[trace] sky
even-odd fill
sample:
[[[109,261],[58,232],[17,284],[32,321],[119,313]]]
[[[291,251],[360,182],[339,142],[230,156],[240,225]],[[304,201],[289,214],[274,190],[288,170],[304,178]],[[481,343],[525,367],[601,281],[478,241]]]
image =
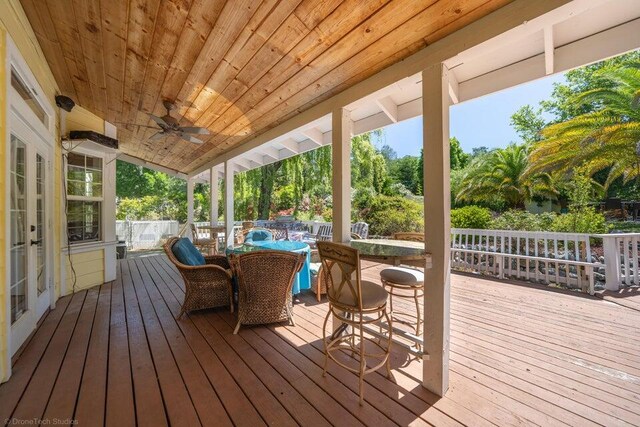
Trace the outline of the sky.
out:
[[[470,153],[474,147],[486,146],[490,148],[505,147],[511,142],[519,141],[518,137],[510,125],[510,116],[521,107],[527,104],[537,107],[539,102],[550,97],[555,82],[565,82],[564,75],[558,74],[483,97],[452,106],[450,112],[450,135],[457,138],[460,142],[464,151]],[[406,155],[418,155],[422,144],[422,117],[418,117],[385,127],[385,140],[397,153],[400,158]],[[379,148],[385,141],[373,141]]]

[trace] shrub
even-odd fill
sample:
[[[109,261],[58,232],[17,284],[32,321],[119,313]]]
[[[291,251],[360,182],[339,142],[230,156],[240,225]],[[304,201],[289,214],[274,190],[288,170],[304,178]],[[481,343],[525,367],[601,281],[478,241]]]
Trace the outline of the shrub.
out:
[[[569,232],[593,234],[599,233],[600,234],[607,233],[609,228],[603,214],[599,213],[592,207],[585,207],[578,209],[571,209],[569,213],[557,216],[554,220],[550,228],[554,232]]]
[[[489,228],[493,229],[504,230],[538,231],[547,231],[551,230],[552,225],[557,215],[551,212],[536,214],[521,210],[510,210],[503,213],[499,216],[491,221]]]
[[[389,236],[396,232],[407,231],[422,231],[424,222],[422,204],[403,197],[378,195],[373,198],[371,204],[361,219],[370,224],[370,235],[374,235]]]
[[[491,213],[487,208],[471,205],[451,210],[451,226],[455,228],[460,228],[483,229],[487,228],[491,220]]]

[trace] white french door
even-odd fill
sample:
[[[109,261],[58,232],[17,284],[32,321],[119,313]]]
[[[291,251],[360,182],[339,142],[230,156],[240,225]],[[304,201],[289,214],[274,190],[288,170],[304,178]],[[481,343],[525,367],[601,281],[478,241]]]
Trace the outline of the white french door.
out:
[[[50,255],[52,247],[50,236],[51,191],[50,184],[51,177],[50,168],[51,161],[49,151],[30,128],[14,120],[11,127],[10,138],[10,223],[10,284],[11,354],[15,353],[34,330],[38,321],[50,305],[51,299],[51,280]]]

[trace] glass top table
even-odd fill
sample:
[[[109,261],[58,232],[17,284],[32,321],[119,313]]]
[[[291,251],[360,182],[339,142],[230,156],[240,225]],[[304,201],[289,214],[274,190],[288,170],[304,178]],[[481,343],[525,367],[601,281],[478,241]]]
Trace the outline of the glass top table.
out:
[[[254,241],[256,242],[246,243],[238,246],[226,248],[226,254],[239,254],[261,250],[273,250],[286,251],[306,254],[305,262],[299,272],[295,276],[292,288],[292,294],[298,294],[302,290],[311,288],[311,279],[310,264],[311,260],[310,253],[310,248],[308,244],[302,242],[290,241]]]
[[[425,244],[421,242],[399,240],[383,239],[360,239],[356,240],[352,240],[347,244],[353,248],[358,249],[361,259],[377,262],[395,265],[403,264],[424,267],[430,267],[431,261],[430,253],[425,248]]]

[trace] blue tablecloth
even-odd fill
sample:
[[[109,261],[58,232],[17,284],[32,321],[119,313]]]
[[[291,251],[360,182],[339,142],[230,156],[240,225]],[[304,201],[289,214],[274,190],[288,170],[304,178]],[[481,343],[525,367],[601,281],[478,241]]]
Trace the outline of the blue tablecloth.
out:
[[[306,253],[306,259],[300,272],[296,274],[292,289],[293,295],[298,294],[302,290],[311,288],[310,257],[311,250],[308,244],[294,241],[255,241],[248,244],[244,244],[240,246],[226,249],[226,254],[234,253],[237,254],[258,250],[277,250],[301,253]]]

